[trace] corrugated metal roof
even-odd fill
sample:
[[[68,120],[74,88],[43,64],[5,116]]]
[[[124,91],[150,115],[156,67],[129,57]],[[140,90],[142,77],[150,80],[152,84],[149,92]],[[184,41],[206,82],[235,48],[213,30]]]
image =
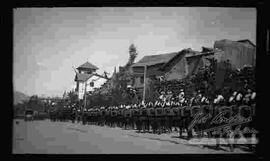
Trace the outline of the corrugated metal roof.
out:
[[[89,62],[87,60],[87,62],[79,66],[77,69],[83,69],[81,68],[88,69],[92,69],[96,70],[99,68]]]
[[[148,66],[159,64],[166,63],[179,53],[180,52],[174,52],[172,53],[163,54],[155,55],[144,56],[141,60],[136,63],[131,66],[133,67],[139,67],[147,65]]]

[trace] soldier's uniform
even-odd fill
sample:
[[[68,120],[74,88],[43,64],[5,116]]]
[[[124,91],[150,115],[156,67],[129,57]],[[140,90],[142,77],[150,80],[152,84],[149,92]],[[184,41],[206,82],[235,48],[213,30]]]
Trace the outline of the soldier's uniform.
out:
[[[135,128],[135,120],[133,115],[134,111],[134,108],[131,104],[130,109],[131,113],[130,122],[130,126],[133,131]]]
[[[242,105],[243,96],[242,93],[238,92],[238,94],[236,96],[236,105],[238,106]]]
[[[171,117],[172,119],[172,126],[174,127],[174,131],[177,131],[177,127],[181,126],[180,125],[180,108],[181,106],[179,102],[174,102],[171,107],[171,109],[173,113]]]
[[[165,120],[164,119],[164,111],[165,101],[163,104],[159,104],[155,110],[155,117],[156,115],[155,119],[156,118],[155,120],[157,124],[158,135],[159,134],[161,134],[163,129]]]
[[[237,92],[235,91],[232,96],[229,97],[228,104],[230,106],[235,104],[236,102],[236,98]]]
[[[158,101],[156,101],[154,105],[154,108],[151,108],[149,111],[149,112],[151,123],[150,123],[154,134],[155,133],[156,133],[159,127],[159,122],[158,118],[156,114],[156,110],[157,108],[161,108],[161,103]]]
[[[121,127],[121,119],[122,115],[121,114],[121,110],[117,105],[116,110],[117,115],[116,118],[116,123],[117,127]]]
[[[106,126],[110,126],[110,117],[111,113],[110,108],[109,106],[107,109],[106,107],[105,118],[105,124]]]
[[[124,116],[125,114],[125,119],[124,128],[126,129],[130,127],[131,123],[131,115],[132,117],[131,113],[130,106],[126,106],[124,113],[125,113]]]
[[[141,129],[141,125],[140,116],[140,112],[139,105],[138,107],[135,103],[133,110],[133,112],[132,116],[134,119],[134,120],[136,127],[136,131],[137,129],[140,133]]]
[[[147,108],[146,111],[146,129],[149,133],[151,124],[150,121],[150,117],[151,119],[149,112],[151,112],[147,109],[153,108],[153,103],[151,102],[150,101],[146,107]]]
[[[247,92],[247,93],[243,99],[243,103],[244,105],[248,105],[251,106],[251,100],[252,92],[249,88]]]
[[[252,92],[251,97],[251,104],[255,104],[256,102],[256,92]]]
[[[114,106],[111,112],[112,126],[112,127],[116,127],[117,115],[117,111],[115,107]]]
[[[169,132],[172,132],[174,117],[173,119],[174,114],[172,108],[173,107],[175,107],[175,102],[171,101],[170,105],[165,108],[165,112],[166,124],[166,130],[167,128]]]
[[[182,121],[182,130],[180,130],[180,133],[184,132],[183,131],[183,129],[186,129],[188,137],[189,138],[191,138],[193,136],[192,133],[192,129],[188,129],[188,127],[192,120],[191,111],[192,107],[198,104],[196,97],[192,97],[190,102],[190,106],[185,106],[181,108],[182,117],[181,121],[182,119],[181,123]],[[182,135],[181,133],[180,136]]]
[[[83,126],[84,125],[87,123],[87,113],[86,109],[83,109],[82,122]]]
[[[71,117],[72,123],[75,123],[76,113],[76,109],[74,108],[73,107]]]

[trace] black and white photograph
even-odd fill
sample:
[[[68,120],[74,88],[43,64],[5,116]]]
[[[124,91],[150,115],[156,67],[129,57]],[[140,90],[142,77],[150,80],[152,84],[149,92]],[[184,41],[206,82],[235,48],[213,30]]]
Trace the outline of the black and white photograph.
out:
[[[256,8],[242,7],[23,7],[13,8],[13,64],[13,85],[12,154],[255,154],[259,141],[258,136],[260,132],[254,121],[256,114],[256,96],[260,94],[256,87],[257,12]]]

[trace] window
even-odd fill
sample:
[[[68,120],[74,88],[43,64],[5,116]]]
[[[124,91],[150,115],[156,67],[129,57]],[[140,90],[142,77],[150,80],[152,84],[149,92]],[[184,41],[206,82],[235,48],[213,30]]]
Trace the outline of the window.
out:
[[[144,81],[144,76],[141,76],[140,79],[140,83],[142,83],[143,85]]]

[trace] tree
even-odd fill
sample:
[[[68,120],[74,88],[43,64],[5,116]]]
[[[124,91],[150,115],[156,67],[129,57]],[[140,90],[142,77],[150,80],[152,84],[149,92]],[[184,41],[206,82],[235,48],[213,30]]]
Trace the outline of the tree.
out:
[[[131,44],[129,47],[129,58],[128,62],[126,66],[128,67],[132,65],[134,62],[137,56],[138,55],[137,50],[134,44]]]
[[[88,97],[87,98],[88,102],[88,106],[93,107],[93,106],[112,105],[117,105],[130,103],[134,102],[134,97],[127,87],[127,86],[134,76],[132,74],[130,70],[131,66],[134,62],[137,56],[138,55],[137,50],[134,44],[129,45],[129,59],[125,66],[121,67],[120,66],[120,70],[116,75],[116,79],[110,81],[114,81],[114,86],[107,90],[109,91],[107,95],[105,94],[96,93]]]

